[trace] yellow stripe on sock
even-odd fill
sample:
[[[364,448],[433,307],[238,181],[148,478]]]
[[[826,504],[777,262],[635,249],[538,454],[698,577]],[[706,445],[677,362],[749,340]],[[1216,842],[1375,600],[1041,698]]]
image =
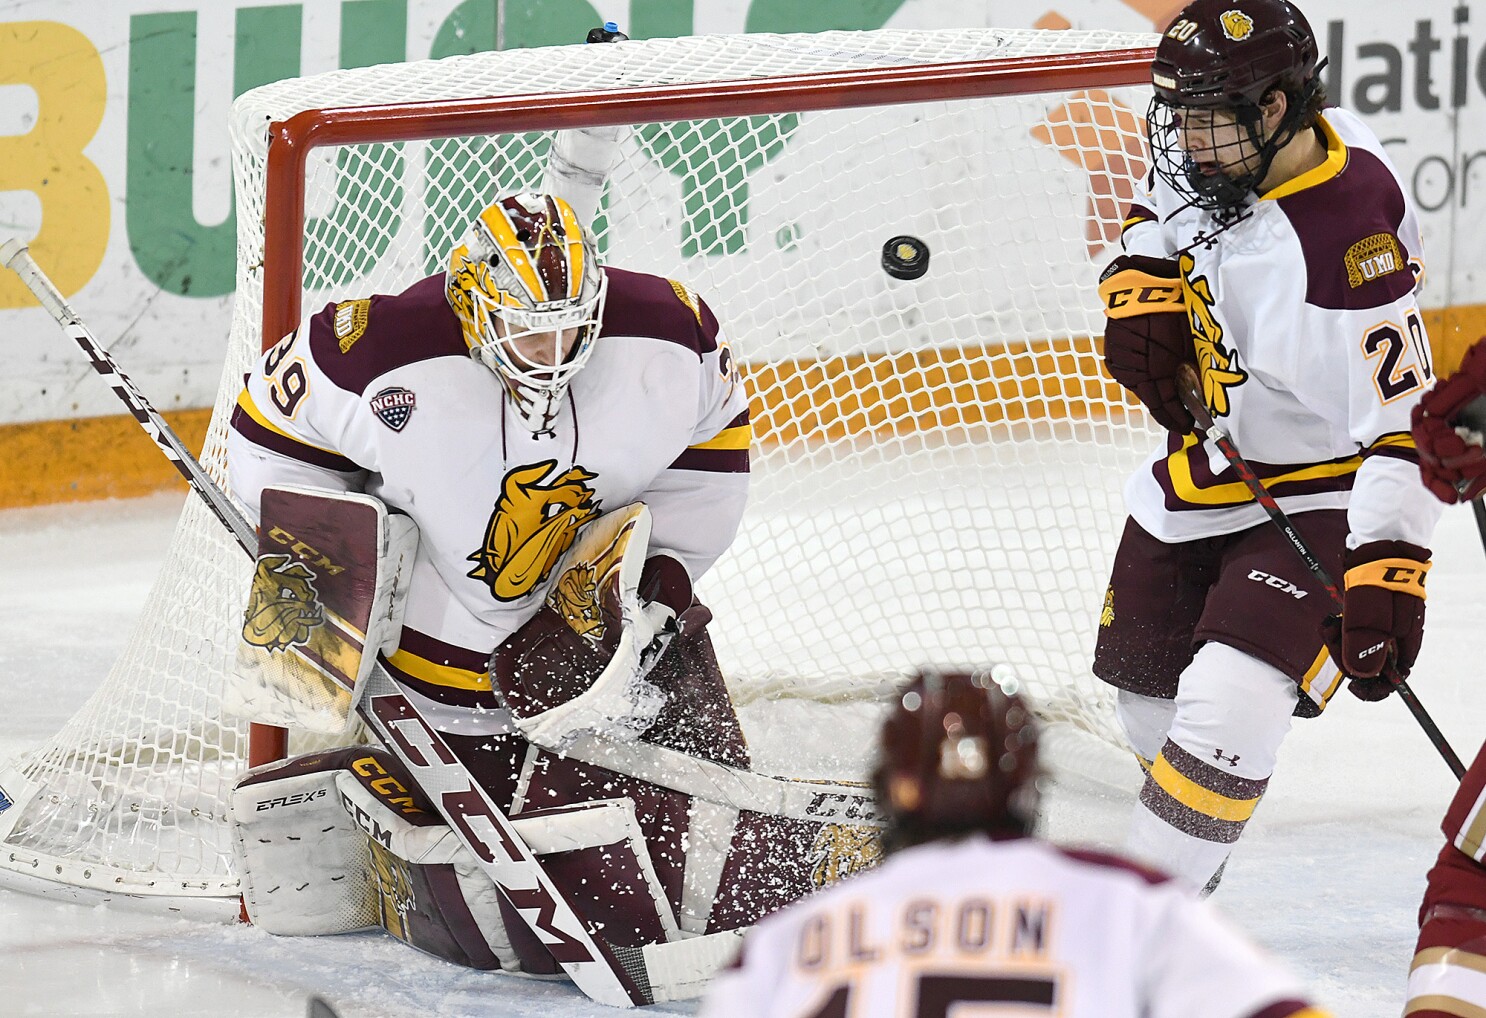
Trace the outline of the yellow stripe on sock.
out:
[[[1150,775],[1157,785],[1178,801],[1197,812],[1215,819],[1236,822],[1247,821],[1255,810],[1260,797],[1244,800],[1237,800],[1203,787],[1180,773],[1161,754],[1150,769]]]

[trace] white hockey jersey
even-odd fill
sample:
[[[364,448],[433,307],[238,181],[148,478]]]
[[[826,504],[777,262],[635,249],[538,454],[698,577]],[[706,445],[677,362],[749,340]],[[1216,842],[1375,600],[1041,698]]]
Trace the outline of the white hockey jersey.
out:
[[[1210,905],[1154,874],[1103,854],[1061,850],[1033,838],[996,841],[976,836],[961,841],[926,845],[900,852],[881,865],[766,918],[747,935],[739,959],[715,979],[700,1014],[705,1018],[899,1018],[951,1014],[956,1003],[975,1015],[1054,1015],[1073,1018],[1318,1018],[1298,981],[1223,921]]]
[[[246,381],[228,439],[230,489],[256,520],[261,489],[279,483],[365,491],[413,518],[420,530],[400,648],[385,661],[390,673],[415,695],[433,723],[470,732],[471,710],[495,707],[487,666],[492,651],[539,608],[556,560],[588,520],[637,500],[647,502],[652,516],[651,553],[666,552],[681,560],[695,579],[708,569],[734,538],[746,500],[751,433],[746,392],[724,335],[708,306],[682,283],[611,268],[604,320],[589,363],[575,376],[552,433],[535,437],[521,424],[498,376],[470,357],[438,274],[399,294],[330,304],[264,355]]]
[[[1348,508],[1351,546],[1378,539],[1399,539],[1426,546],[1442,508],[1420,483],[1408,415],[1432,379],[1430,349],[1414,291],[1424,269],[1417,217],[1407,191],[1375,136],[1351,113],[1331,108],[1320,118],[1328,149],[1324,163],[1251,202],[1238,221],[1225,228],[1209,213],[1190,206],[1153,174],[1129,210],[1122,239],[1127,253],[1179,259],[1207,405],[1287,514],[1319,508]],[[1266,516],[1213,443],[1172,434],[1125,487],[1133,519],[1157,538],[1173,542],[1235,532],[1263,522]]]

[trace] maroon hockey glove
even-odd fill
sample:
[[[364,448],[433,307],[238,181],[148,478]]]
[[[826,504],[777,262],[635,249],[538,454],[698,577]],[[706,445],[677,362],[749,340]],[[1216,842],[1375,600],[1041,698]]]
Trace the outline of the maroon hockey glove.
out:
[[[1099,289],[1107,318],[1104,340],[1104,356],[1107,369],[1114,379],[1137,396],[1160,426],[1184,434],[1194,430],[1194,421],[1182,402],[1176,380],[1178,366],[1196,359],[1177,261],[1136,255],[1122,255],[1114,259],[1101,276]]]
[[[1486,489],[1486,453],[1479,440],[1463,436],[1457,429],[1480,432],[1486,427],[1486,408],[1476,402],[1486,396],[1486,338],[1472,346],[1456,373],[1441,381],[1414,406],[1412,413],[1412,431],[1420,458],[1420,469],[1423,482],[1440,500],[1449,503],[1469,501]]]
[[[1327,619],[1322,631],[1332,657],[1349,681],[1349,691],[1359,698],[1370,701],[1382,700],[1393,690],[1395,682],[1406,679],[1421,646],[1425,611],[1424,579],[1429,569],[1430,550],[1404,541],[1373,541],[1347,552],[1343,614]]]

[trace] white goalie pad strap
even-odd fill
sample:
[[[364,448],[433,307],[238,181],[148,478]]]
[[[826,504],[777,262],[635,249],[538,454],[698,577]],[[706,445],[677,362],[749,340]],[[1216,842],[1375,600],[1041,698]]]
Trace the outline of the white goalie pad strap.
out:
[[[683,930],[696,935],[706,931],[736,830],[739,814],[737,809],[695,798],[692,804],[687,834],[686,858],[678,923]]]
[[[416,525],[406,516],[390,513],[378,499],[362,494],[286,486],[266,488],[262,494],[259,551],[238,645],[236,679],[226,691],[225,710],[250,721],[340,735],[349,729],[354,709],[379,652],[392,652],[400,636],[404,599],[417,539]]]
[[[276,935],[330,935],[379,926],[375,890],[368,877],[366,836],[339,802],[337,780],[339,769],[299,770],[291,762],[272,764],[249,771],[232,794],[234,853],[246,911],[254,924]]]
[[[644,605],[637,593],[651,534],[650,512],[643,503],[633,503],[591,521],[552,571],[553,580],[546,600],[576,631],[596,645],[603,636],[602,625],[593,625],[605,600],[617,599],[622,630],[617,646],[603,671],[586,689],[561,704],[515,722],[525,736],[538,745],[558,749],[584,732],[597,732],[620,741],[633,740],[650,727],[666,702],[663,694],[644,678],[675,631],[675,613],[662,604]]]
[[[716,972],[733,960],[742,944],[744,931],[726,931],[662,944],[645,945],[642,952],[655,1002],[686,1000],[701,995]]]
[[[861,783],[819,781],[782,777],[746,771],[647,743],[620,742],[587,733],[570,740],[561,751],[565,756],[623,774],[721,806],[805,821],[882,827],[886,821],[878,814],[870,787]]]

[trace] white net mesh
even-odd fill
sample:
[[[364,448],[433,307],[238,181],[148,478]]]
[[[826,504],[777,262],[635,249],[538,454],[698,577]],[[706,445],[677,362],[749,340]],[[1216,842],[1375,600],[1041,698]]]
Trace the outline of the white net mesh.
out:
[[[1109,559],[1122,515],[1118,487],[1153,437],[1098,377],[1092,337],[1102,329],[1094,282],[1133,178],[1142,171],[1138,91],[1085,89],[990,99],[955,99],[954,85],[931,81],[921,102],[820,112],[793,112],[784,98],[772,113],[641,124],[626,133],[595,224],[607,262],[680,279],[705,296],[723,323],[752,388],[756,437],[751,504],[737,543],[701,584],[723,666],[740,700],[780,694],[818,698],[870,695],[920,663],[1001,663],[1039,700],[1045,714],[1117,742],[1103,687],[1087,673]],[[18,805],[0,814],[0,867],[69,884],[132,892],[216,896],[233,892],[225,803],[228,784],[245,765],[246,727],[220,717],[248,564],[209,513],[189,503],[138,630],[98,694],[51,743],[0,777]],[[398,103],[428,104],[470,97],[601,91],[776,76],[807,79],[843,70],[1148,48],[1153,38],[1105,33],[977,31],[711,37],[521,51],[347,71],[275,83],[242,96],[233,113],[240,246],[237,303],[225,374],[202,460],[222,480],[225,425],[242,376],[262,342],[264,222],[284,210],[264,208],[267,127],[306,109]],[[437,270],[472,216],[499,193],[540,185],[553,135],[533,132],[317,148],[309,158],[304,247],[305,311],[335,299],[396,291]],[[921,238],[932,252],[929,273],[915,281],[892,280],[879,266],[884,241],[901,233]]]

